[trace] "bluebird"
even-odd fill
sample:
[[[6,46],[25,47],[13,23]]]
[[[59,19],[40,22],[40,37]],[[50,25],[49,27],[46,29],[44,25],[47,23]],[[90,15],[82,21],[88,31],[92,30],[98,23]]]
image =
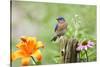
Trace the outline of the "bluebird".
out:
[[[54,36],[51,40],[52,41],[56,41],[57,38],[63,36],[65,33],[67,29],[67,24],[65,20],[62,16],[60,16],[56,19],[58,23],[56,25],[54,31],[55,31],[55,35]]]

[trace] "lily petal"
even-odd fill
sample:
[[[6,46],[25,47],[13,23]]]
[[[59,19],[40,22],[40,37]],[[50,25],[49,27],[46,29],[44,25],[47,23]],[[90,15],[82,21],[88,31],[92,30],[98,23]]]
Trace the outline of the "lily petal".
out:
[[[22,66],[25,66],[29,65],[30,59],[30,57],[23,57],[21,63],[22,61]]]
[[[25,47],[25,43],[24,42],[20,42],[15,46],[20,49],[26,48]]]
[[[29,48],[30,49],[34,49],[36,46],[37,42],[35,37],[27,37],[27,44]]]
[[[37,61],[41,61],[42,60],[42,56],[40,50],[37,50],[31,55],[37,59]]]
[[[44,46],[42,42],[40,41],[38,41],[36,47],[37,49],[42,47],[43,49],[44,47]]]
[[[23,52],[20,50],[18,50],[12,54],[11,60],[13,61],[24,56]]]

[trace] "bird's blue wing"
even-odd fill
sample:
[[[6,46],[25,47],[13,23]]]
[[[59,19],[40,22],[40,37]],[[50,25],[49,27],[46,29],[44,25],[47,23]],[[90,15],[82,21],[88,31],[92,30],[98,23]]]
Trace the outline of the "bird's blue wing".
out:
[[[55,29],[55,33],[58,27],[58,24],[56,24]]]

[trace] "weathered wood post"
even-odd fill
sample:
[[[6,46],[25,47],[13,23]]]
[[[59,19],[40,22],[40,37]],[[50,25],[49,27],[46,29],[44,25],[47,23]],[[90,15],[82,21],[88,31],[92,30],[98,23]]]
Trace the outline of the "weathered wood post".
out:
[[[72,39],[69,39],[65,46],[65,52],[64,59],[64,63],[70,63],[77,62],[77,53],[76,49],[78,42],[76,39],[70,38]]]
[[[77,53],[76,48],[78,43],[77,39],[72,38],[68,39],[66,37],[62,37],[61,39],[60,37],[60,47],[61,59],[61,63],[72,63],[75,62],[73,63],[77,62]]]
[[[61,36],[59,40],[60,48],[60,61],[61,59],[60,63],[64,63],[64,57],[65,51],[65,47],[67,39],[66,37],[62,36]]]

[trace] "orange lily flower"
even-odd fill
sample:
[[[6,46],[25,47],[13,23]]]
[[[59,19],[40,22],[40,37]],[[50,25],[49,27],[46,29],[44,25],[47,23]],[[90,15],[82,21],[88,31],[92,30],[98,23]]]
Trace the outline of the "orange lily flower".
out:
[[[22,60],[22,65],[28,65],[31,58],[31,56],[37,59],[37,61],[41,61],[42,60],[42,56],[40,51],[39,48],[44,48],[44,46],[41,41],[37,41],[35,37],[26,37],[24,36],[19,39],[21,39],[21,43],[20,41],[16,46],[19,50],[18,50],[13,53],[12,54],[12,61],[17,60],[15,59],[21,58],[22,59],[21,62]]]

